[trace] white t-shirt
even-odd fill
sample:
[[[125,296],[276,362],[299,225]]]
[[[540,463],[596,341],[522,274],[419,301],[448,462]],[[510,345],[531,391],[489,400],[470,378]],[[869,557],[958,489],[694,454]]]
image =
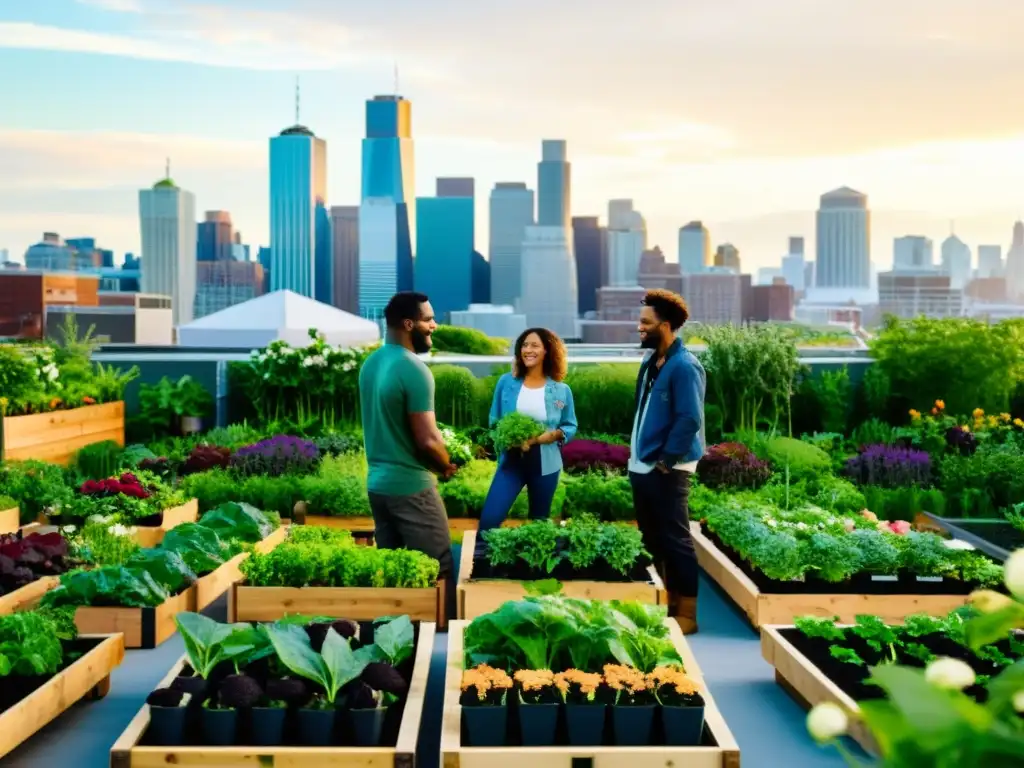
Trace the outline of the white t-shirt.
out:
[[[542,423],[546,423],[547,417],[545,395],[545,387],[531,389],[524,385],[521,388],[517,401],[516,410],[520,413],[529,416]]]

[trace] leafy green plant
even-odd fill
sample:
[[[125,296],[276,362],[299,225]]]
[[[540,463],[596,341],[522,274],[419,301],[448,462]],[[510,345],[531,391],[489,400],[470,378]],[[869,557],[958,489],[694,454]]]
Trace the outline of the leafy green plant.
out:
[[[308,635],[298,626],[269,625],[267,631],[280,662],[293,673],[315,683],[324,690],[323,700],[326,707],[334,707],[340,690],[346,685],[359,677],[370,661],[368,655],[354,653],[348,642],[332,628],[328,628],[320,654],[313,651]]]
[[[112,440],[107,440],[85,446],[76,453],[74,461],[75,468],[82,479],[100,479],[112,476],[121,468],[121,459],[123,450],[117,442]]]
[[[514,410],[502,417],[494,427],[494,447],[497,452],[502,453],[511,450],[518,450],[521,445],[540,436],[544,431],[544,426],[534,418]]]
[[[11,676],[46,676],[55,674],[64,664],[65,658],[62,642],[74,640],[78,635],[73,621],[63,612],[40,609],[0,616],[0,678]]]
[[[178,423],[182,417],[202,417],[213,407],[213,398],[206,389],[189,375],[185,375],[174,381],[165,376],[155,385],[143,383],[139,390],[139,412],[132,422],[148,430],[152,435],[159,436],[178,433]]]
[[[507,354],[510,346],[508,340],[491,337],[476,329],[447,325],[440,325],[432,332],[433,351],[439,353],[491,356]]]
[[[214,669],[222,662],[229,662],[252,651],[256,644],[255,628],[248,624],[222,624],[201,614],[183,611],[175,616],[175,622],[183,640],[190,663],[196,675],[205,680],[209,679]]]

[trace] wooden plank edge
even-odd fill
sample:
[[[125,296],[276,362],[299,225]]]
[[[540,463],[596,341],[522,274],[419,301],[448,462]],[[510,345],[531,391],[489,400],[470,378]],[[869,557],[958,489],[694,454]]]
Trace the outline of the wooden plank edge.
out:
[[[402,755],[409,755],[414,760],[415,758],[426,695],[436,630],[433,622],[420,622],[418,642],[416,647],[412,678],[395,746],[396,758]]]
[[[43,576],[16,590],[0,597],[0,615],[5,615],[29,608],[37,604],[45,593],[57,587],[60,583],[60,578],[56,576]]]
[[[21,740],[13,744],[9,752],[0,751],[0,760],[58,718],[75,704],[85,699],[89,693],[102,684],[123,661],[125,653],[123,633],[102,635],[80,635],[79,639],[101,639],[99,643],[41,686],[0,715],[0,722],[6,716],[17,717],[19,712],[38,711],[54,689],[59,688],[62,693],[44,721],[32,732],[21,734]],[[94,674],[82,676],[78,671],[86,669],[84,665],[76,669],[78,665],[88,661],[99,663]]]
[[[149,704],[144,703],[115,742],[110,751],[110,768],[129,768],[131,764],[131,750],[137,746],[149,724],[150,718]],[[183,654],[171,668],[167,675],[153,689],[169,687],[171,683],[177,676],[187,661],[187,655]]]
[[[850,718],[849,736],[869,753],[878,754],[876,741],[861,716],[861,711],[857,702],[838,686],[780,633],[784,629],[796,629],[791,625],[767,625],[761,629],[761,642],[762,656],[774,669],[777,680],[786,683],[782,687],[791,693],[795,693],[799,703],[812,707],[817,704],[828,701],[837,704],[847,712]],[[780,669],[779,658],[798,667],[813,682],[813,686],[792,679],[785,668]]]
[[[21,528],[20,523],[20,510],[18,506],[14,506],[16,507],[0,510],[0,534],[16,533]]]
[[[758,607],[762,594],[756,584],[744,573],[716,546],[703,534],[699,523],[691,522],[691,533],[699,563],[704,570],[747,616],[754,628],[759,627]],[[700,562],[702,556],[727,575],[727,579],[720,579],[714,568],[709,568],[707,563]]]

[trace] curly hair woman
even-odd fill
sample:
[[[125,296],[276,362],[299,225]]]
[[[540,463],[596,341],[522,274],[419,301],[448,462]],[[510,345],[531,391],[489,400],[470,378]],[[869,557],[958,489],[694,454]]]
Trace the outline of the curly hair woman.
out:
[[[564,382],[567,371],[567,355],[565,345],[555,333],[545,328],[531,328],[523,332],[515,342],[512,371],[503,375],[496,385],[489,418],[492,427],[506,414],[516,411],[532,417],[544,425],[545,431],[538,437],[524,444],[520,457],[511,457],[507,451],[499,457],[499,464],[482,510],[477,541],[477,552],[484,553],[482,532],[501,526],[522,489],[527,487],[530,519],[548,518],[562,467],[560,445],[572,439],[578,429],[571,390]]]

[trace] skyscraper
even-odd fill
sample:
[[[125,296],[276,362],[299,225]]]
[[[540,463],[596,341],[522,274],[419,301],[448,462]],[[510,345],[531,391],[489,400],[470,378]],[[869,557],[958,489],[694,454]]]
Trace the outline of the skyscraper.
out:
[[[142,250],[141,279],[141,292],[170,296],[172,300],[172,314],[174,327],[192,321],[196,286],[196,257],[197,239],[194,195],[178,187],[170,177],[168,164],[167,176],[148,189],[139,191],[139,206]]]
[[[497,305],[514,305],[521,295],[521,255],[527,227],[534,225],[534,193],[523,182],[497,182],[491,193],[489,203],[489,252],[491,287],[491,302]]]
[[[870,214],[866,195],[847,187],[843,187],[822,195],[816,217],[816,250],[815,285],[820,288],[852,288],[869,289],[871,285],[870,242]]]
[[[538,189],[537,222],[538,226],[561,226],[569,230],[571,215],[571,166],[567,159],[567,142],[563,140],[542,140],[542,158],[538,165]]]
[[[600,225],[598,216],[580,216],[572,218],[573,236],[573,245],[576,263],[578,299],[578,311],[580,315],[597,310],[597,290],[607,283],[608,275],[608,259],[606,229]]]
[[[714,266],[726,269],[738,275],[741,271],[741,262],[738,249],[732,243],[726,243],[718,246],[715,253],[714,260]]]
[[[576,266],[570,252],[569,231],[563,226],[529,226],[527,230],[522,253],[522,295],[520,301],[520,312],[525,315],[529,326],[547,327],[564,338],[575,338],[578,301],[577,290]]]
[[[417,236],[414,287],[429,296],[439,322],[449,323],[452,312],[467,309],[472,299],[473,258],[475,238],[474,200],[472,179],[437,179],[437,197],[416,199]]]
[[[327,182],[326,142],[304,126],[296,124],[270,139],[270,244],[271,252],[270,285],[272,291],[287,289],[301,295],[329,302],[332,289],[329,217],[326,210]]]
[[[679,229],[678,258],[680,273],[684,275],[699,274],[704,272],[711,263],[711,244],[709,232],[701,221],[692,221]]]
[[[933,260],[933,244],[930,238],[921,236],[909,235],[894,239],[893,262],[893,271],[932,269],[934,265]]]
[[[413,142],[412,138],[411,103],[399,95],[379,95],[366,102],[366,135],[362,143],[362,184],[360,222],[360,276],[372,275],[372,284],[360,286],[360,313],[369,318],[380,318],[387,301],[395,291],[412,289],[413,283],[413,243],[416,237]],[[395,218],[394,225],[389,225],[381,219],[387,207],[384,201],[389,201]],[[392,264],[390,273],[385,270],[388,262]]]
[[[954,289],[963,289],[971,278],[972,268],[972,253],[970,247],[953,233],[941,244],[942,272],[950,277],[950,287]]]
[[[358,315],[359,275],[359,206],[332,206],[330,210],[331,221],[334,289],[333,294],[333,303],[336,308]]]
[[[1004,267],[1002,253],[1002,247],[999,245],[979,245],[977,250],[978,256],[978,278],[992,278],[1003,277],[1004,273]]]
[[[232,259],[233,228],[230,213],[226,211],[206,211],[204,220],[198,224],[197,260],[201,262],[216,261],[227,261]]]
[[[607,285],[614,287],[634,287],[639,285],[638,278],[641,257],[647,246],[647,238],[646,223],[641,213],[633,209],[633,201],[628,199],[609,200],[607,237],[608,271]]]
[[[1008,296],[1013,300],[1017,300],[1024,296],[1024,222],[1017,221],[1013,228],[1011,245],[1006,256],[1006,279]]]

